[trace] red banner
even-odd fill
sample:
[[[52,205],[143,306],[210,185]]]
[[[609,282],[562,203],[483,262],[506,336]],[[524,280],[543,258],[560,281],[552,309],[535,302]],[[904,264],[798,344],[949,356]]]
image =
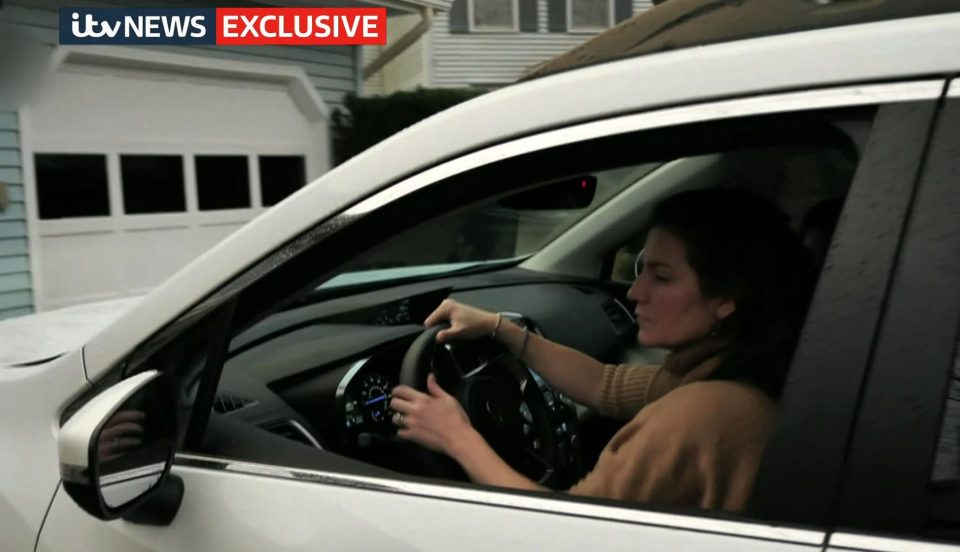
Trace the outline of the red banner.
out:
[[[216,8],[217,26],[216,45],[386,45],[386,8]]]

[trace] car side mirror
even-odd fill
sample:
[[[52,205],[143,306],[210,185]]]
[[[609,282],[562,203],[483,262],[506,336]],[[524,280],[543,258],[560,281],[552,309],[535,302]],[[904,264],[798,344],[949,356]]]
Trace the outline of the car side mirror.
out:
[[[176,448],[176,432],[173,396],[164,373],[153,370],[135,375],[103,391],[78,410],[62,427],[58,439],[59,462],[64,489],[80,507],[95,517],[105,520],[114,519],[131,513],[163,486],[173,460]],[[173,515],[179,506],[182,484],[180,494],[176,496]]]

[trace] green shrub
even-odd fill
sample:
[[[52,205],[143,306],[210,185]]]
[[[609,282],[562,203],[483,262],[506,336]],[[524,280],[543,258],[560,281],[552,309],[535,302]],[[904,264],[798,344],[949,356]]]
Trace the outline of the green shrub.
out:
[[[345,109],[336,110],[332,116],[334,147],[334,162],[338,164],[361,152],[380,141],[417,122],[456,104],[484,93],[485,90],[474,88],[458,88],[436,89],[419,88],[414,91],[397,92],[386,96],[361,97],[351,94],[344,99]]]

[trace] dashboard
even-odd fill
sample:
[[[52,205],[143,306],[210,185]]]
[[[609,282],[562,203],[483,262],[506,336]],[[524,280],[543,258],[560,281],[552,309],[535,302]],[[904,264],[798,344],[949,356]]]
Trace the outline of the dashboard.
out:
[[[509,312],[509,317],[552,340],[580,350],[606,362],[620,362],[623,349],[633,341],[633,321],[612,292],[594,281],[548,279],[516,268],[492,274],[422,282],[343,296],[298,306],[273,315],[233,339],[218,389],[214,410],[217,414],[261,428],[308,446],[400,472],[416,471],[394,451],[397,441],[389,407],[389,392],[399,381],[400,368],[408,347],[425,330],[420,323],[446,296],[493,311]],[[549,444],[556,450],[554,484],[568,486],[582,476],[578,415],[583,410],[532,371],[528,385],[538,396],[535,402],[546,406],[542,414],[527,394],[518,411],[526,446],[535,451]],[[483,353],[466,347],[463,353],[477,358],[463,359],[464,364],[484,362]],[[533,430],[538,424],[548,426],[549,435]]]

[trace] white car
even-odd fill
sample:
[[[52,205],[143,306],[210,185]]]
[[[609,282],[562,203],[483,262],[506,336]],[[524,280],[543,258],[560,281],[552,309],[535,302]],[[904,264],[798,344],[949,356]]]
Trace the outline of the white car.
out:
[[[960,221],[960,48],[960,3],[928,0],[670,0],[535,71],[526,81],[479,97],[412,127],[337,168],[247,225],[141,300],[131,302],[117,320],[69,351],[39,346],[0,373],[0,549],[5,551],[354,550],[795,550],[960,551]],[[446,296],[505,313],[548,337],[610,362],[658,357],[638,347],[626,297],[631,264],[653,203],[678,190],[724,185],[759,191],[777,202],[825,259],[749,508],[740,515],[471,485],[448,462],[395,440],[383,396],[399,380],[411,381],[452,359],[468,370],[504,358],[484,341],[437,349],[420,323]],[[492,405],[506,415],[486,428],[515,468],[559,491],[583,476],[610,434],[612,424],[577,406],[522,367],[518,379],[484,371],[496,385],[475,385],[461,397],[479,428]],[[131,423],[146,431],[136,444],[122,431]]]

